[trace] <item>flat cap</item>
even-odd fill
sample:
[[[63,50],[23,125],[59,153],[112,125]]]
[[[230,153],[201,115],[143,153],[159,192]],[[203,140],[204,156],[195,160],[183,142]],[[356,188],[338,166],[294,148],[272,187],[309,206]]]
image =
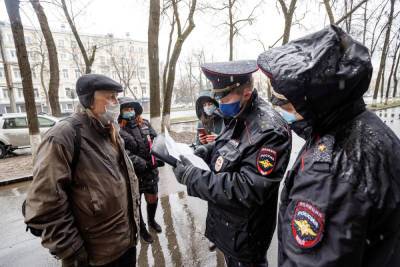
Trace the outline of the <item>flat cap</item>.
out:
[[[119,92],[123,91],[122,87],[119,83],[108,77],[104,75],[98,74],[85,74],[78,79],[76,83],[76,92],[82,105],[87,109],[91,104],[92,99],[95,91],[102,90],[106,90]]]

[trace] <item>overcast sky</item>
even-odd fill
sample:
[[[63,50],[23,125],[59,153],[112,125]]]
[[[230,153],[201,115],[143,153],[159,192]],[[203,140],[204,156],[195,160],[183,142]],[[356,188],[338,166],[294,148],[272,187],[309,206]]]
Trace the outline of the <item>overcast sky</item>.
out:
[[[133,39],[147,41],[147,34],[149,1],[137,0],[73,0],[75,10],[83,9],[77,21],[80,32],[102,34],[112,33],[117,36],[124,36],[128,31]],[[261,40],[267,46],[272,44],[282,35],[284,22],[283,17],[278,11],[275,0],[266,0],[255,12],[256,21],[251,25],[246,26],[241,30],[241,35],[235,39],[235,50],[234,55],[235,59],[256,59],[259,53],[263,52],[261,44],[255,39]],[[227,18],[227,14],[221,12],[216,14],[209,10],[196,13],[194,18],[196,26],[183,48],[183,59],[187,55],[204,48],[207,60],[226,61],[229,55],[228,42],[228,28],[222,24]],[[307,15],[302,23],[306,27],[292,27],[291,39],[304,35],[323,28],[326,21],[325,11],[318,2],[298,0],[297,16],[302,17],[307,9]],[[53,30],[59,29],[63,23],[68,27],[59,8],[44,4],[51,26]],[[169,28],[167,19],[162,20],[160,40],[160,60],[164,60]],[[32,13],[30,5],[27,1],[23,1],[22,6],[23,11],[21,14],[25,25],[37,25],[36,16]],[[246,17],[260,0],[241,0],[240,18]],[[9,20],[5,9],[4,1],[0,1],[0,20]],[[181,16],[184,17],[187,7],[181,6]],[[220,6],[222,1],[214,0],[215,6]],[[198,5],[204,4],[205,0],[198,0]]]

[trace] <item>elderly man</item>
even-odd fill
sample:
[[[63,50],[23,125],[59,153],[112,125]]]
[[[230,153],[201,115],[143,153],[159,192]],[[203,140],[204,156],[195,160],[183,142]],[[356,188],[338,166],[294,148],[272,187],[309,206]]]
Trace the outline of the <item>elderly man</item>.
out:
[[[256,61],[237,61],[235,62],[213,63],[202,65],[203,72],[212,83],[215,97],[219,102],[219,107],[227,122],[226,126],[215,142],[198,148],[195,153],[199,155],[209,164],[211,171],[205,171],[195,167],[185,158],[178,162],[174,171],[178,181],[187,186],[188,194],[202,199],[208,202],[208,210],[206,226],[206,236],[212,242],[224,253],[226,262],[228,267],[245,266],[267,266],[266,253],[272,238],[275,227],[277,202],[279,185],[288,163],[291,147],[291,135],[288,126],[280,115],[272,109],[270,105],[258,97],[257,91],[253,89],[252,73],[257,71]]]
[[[29,226],[40,231],[43,246],[49,249],[50,253],[61,259],[64,266],[135,266],[135,259],[139,214],[138,210],[139,202],[138,181],[130,161],[126,154],[116,127],[116,121],[120,110],[117,98],[118,93],[122,91],[121,85],[106,76],[94,74],[89,74],[78,78],[76,89],[80,102],[86,110],[75,114],[57,124],[46,134],[34,160],[33,181],[27,194],[25,223]]]

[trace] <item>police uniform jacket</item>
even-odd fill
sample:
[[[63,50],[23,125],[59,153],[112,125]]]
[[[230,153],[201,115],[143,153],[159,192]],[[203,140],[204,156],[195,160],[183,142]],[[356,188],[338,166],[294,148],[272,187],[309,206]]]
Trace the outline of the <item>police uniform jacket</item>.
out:
[[[256,262],[263,261],[275,229],[277,202],[279,184],[284,174],[289,158],[291,146],[291,136],[286,123],[266,102],[259,98],[255,90],[250,103],[238,118],[232,119],[214,143],[207,146],[209,152],[206,159],[212,171],[204,171],[197,168],[192,168],[186,173],[188,194],[208,201],[208,210],[206,224],[206,236],[226,255],[243,262]]]

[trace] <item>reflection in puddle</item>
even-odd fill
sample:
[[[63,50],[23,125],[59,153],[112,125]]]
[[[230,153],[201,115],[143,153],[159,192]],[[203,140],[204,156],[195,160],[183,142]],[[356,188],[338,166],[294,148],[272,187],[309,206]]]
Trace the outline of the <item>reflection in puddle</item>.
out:
[[[207,207],[205,202],[196,198],[188,197],[185,192],[181,192],[162,197],[160,200],[161,207],[157,213],[157,220],[162,226],[163,232],[157,235],[154,231],[151,231],[154,241],[152,245],[141,241],[137,247],[138,255],[137,263],[139,267],[151,266],[225,266],[223,254],[219,251],[211,253],[208,249],[208,241],[204,236],[205,220]]]

